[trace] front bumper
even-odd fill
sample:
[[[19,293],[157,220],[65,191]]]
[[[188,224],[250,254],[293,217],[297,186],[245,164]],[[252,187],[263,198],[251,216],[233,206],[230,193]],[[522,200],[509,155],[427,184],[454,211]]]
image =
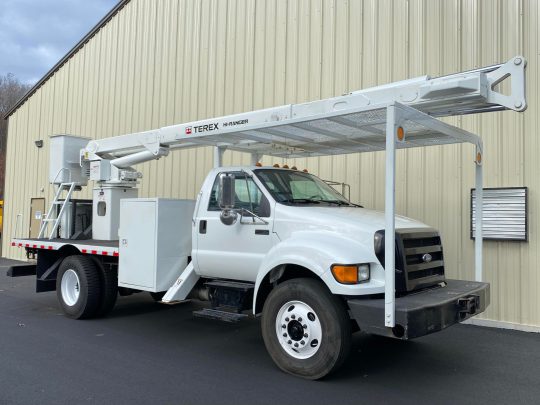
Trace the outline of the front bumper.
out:
[[[439,331],[467,319],[484,311],[490,303],[489,283],[465,281],[461,280],[446,280],[447,286],[422,291],[397,298],[395,302],[395,328],[384,327],[384,298],[371,299],[367,298],[363,299],[356,298],[347,300],[351,316],[357,323],[361,330],[374,334],[388,336],[406,340],[415,338]]]

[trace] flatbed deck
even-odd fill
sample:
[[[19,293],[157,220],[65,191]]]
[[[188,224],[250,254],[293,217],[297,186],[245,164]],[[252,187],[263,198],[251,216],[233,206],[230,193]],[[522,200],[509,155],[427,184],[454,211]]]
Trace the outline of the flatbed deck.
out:
[[[28,249],[43,250],[58,250],[65,246],[70,245],[75,247],[80,250],[82,254],[89,254],[119,257],[119,241],[115,240],[111,241],[107,240],[98,240],[94,239],[78,240],[63,239],[57,238],[53,239],[43,238],[34,238],[16,239],[18,238],[12,240],[11,246],[23,247]]]

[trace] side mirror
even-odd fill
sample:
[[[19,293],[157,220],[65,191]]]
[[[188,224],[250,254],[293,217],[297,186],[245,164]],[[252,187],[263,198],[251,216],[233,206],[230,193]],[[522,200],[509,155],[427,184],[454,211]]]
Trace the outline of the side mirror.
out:
[[[230,209],[234,208],[235,202],[235,180],[233,175],[222,173],[220,176],[220,183],[219,204],[220,208],[225,209]]]
[[[232,225],[237,221],[238,215],[234,209],[235,203],[235,180],[234,176],[229,174],[224,173],[220,175],[219,191],[220,189],[219,198],[219,205],[222,210],[220,216],[221,222],[225,225]]]

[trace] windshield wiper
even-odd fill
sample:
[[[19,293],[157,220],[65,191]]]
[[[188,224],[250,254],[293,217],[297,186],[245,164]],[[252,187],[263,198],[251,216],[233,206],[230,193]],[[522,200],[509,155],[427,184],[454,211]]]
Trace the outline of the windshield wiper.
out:
[[[306,198],[289,198],[291,199],[286,199],[281,201],[281,202],[290,203],[311,203],[320,204],[321,200],[318,200]]]
[[[287,199],[280,201],[283,203],[311,203],[318,204],[322,203],[335,204],[339,206],[355,206],[360,208],[364,208],[363,206],[349,202],[338,200],[314,199],[306,198],[289,198],[291,199]]]
[[[321,200],[316,200],[318,201],[326,203],[330,203],[335,204],[341,206],[354,206],[358,207],[363,208],[363,206],[349,202],[340,200],[333,200],[319,199]]]
[[[352,206],[361,208],[365,208],[360,205],[345,201],[337,200],[325,200],[309,198],[288,198],[279,202],[285,203],[312,204],[318,204],[322,203],[339,205],[340,207],[345,205],[349,207]]]

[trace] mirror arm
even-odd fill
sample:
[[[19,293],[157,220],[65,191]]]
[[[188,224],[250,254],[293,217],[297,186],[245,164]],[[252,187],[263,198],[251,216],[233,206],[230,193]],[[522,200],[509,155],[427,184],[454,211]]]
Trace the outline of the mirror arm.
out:
[[[252,218],[252,222],[243,222],[241,221],[242,224],[251,225],[259,225],[260,223],[255,222],[255,218],[256,218],[262,222],[263,224],[267,225],[270,223],[264,219],[260,217],[254,213],[244,208],[241,208],[239,209],[240,213],[242,219],[244,217],[244,213],[246,213],[250,214]]]

